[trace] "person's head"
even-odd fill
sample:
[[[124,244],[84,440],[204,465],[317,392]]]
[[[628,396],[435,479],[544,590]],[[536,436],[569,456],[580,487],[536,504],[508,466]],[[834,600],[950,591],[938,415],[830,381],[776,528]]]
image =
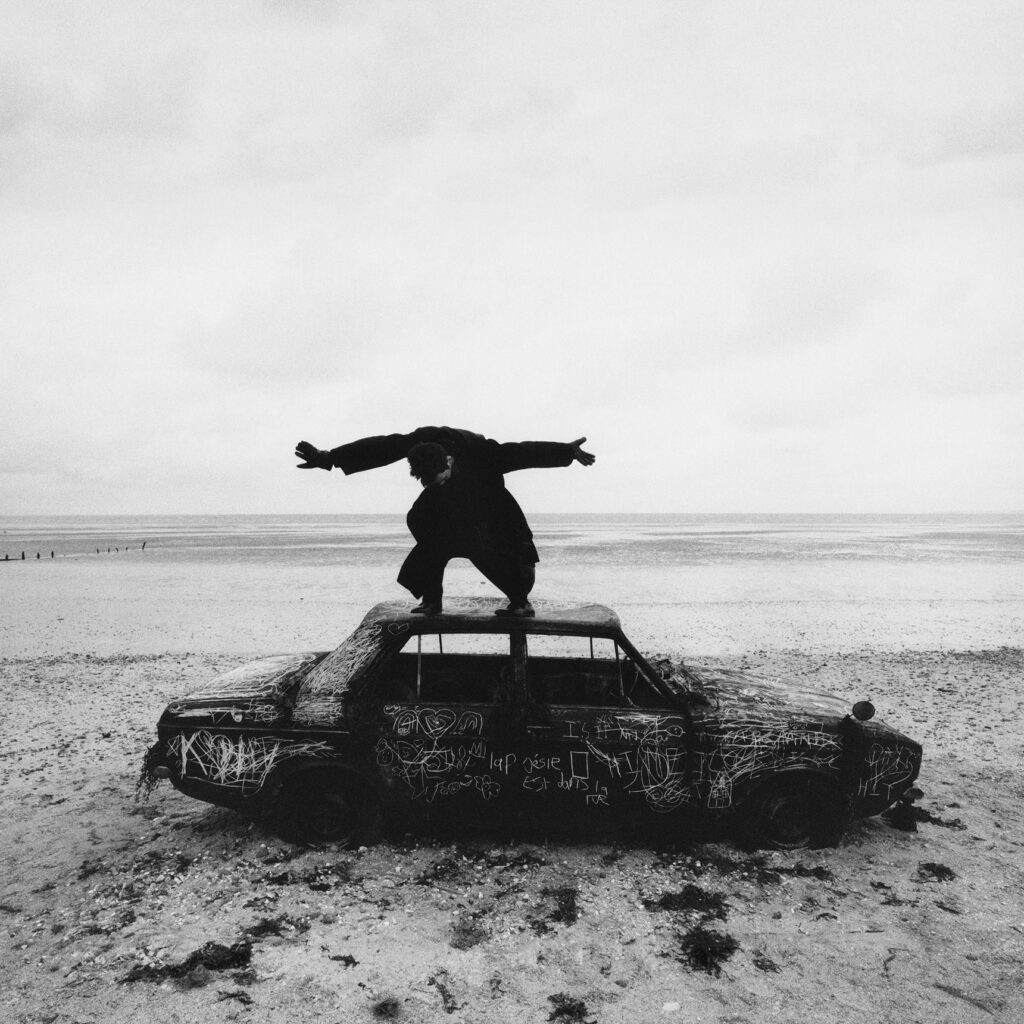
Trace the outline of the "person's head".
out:
[[[424,487],[446,478],[452,465],[452,458],[441,445],[435,442],[425,442],[415,445],[409,452],[407,457],[410,468],[410,474],[419,480]]]

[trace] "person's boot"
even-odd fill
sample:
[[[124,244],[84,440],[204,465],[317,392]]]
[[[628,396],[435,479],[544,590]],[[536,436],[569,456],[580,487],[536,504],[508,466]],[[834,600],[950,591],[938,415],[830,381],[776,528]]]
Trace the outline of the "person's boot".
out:
[[[442,613],[442,604],[439,602],[430,602],[423,600],[420,604],[409,610],[414,614],[433,615],[438,615]]]
[[[495,614],[499,616],[510,617],[535,617],[535,610],[528,600],[524,600],[523,602],[514,604],[510,601],[508,607],[496,609]]]

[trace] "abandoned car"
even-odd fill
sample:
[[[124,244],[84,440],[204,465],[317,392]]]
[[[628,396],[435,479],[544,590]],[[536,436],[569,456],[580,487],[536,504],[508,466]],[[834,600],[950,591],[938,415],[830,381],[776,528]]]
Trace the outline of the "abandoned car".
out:
[[[143,772],[149,783],[164,777],[189,797],[266,816],[282,835],[300,843],[362,844],[391,831],[407,832],[442,823],[527,827],[609,835],[655,822],[682,840],[711,824],[732,828],[750,845],[786,849],[834,844],[851,818],[871,816],[912,797],[923,754],[920,744],[871,718],[874,709],[865,701],[848,708],[837,699],[732,671],[698,669],[646,660],[625,637],[616,614],[604,606],[538,604],[536,618],[495,617],[496,600],[449,599],[444,615],[424,617],[394,603],[378,604],[334,652],[274,657],[235,669],[166,707]]]

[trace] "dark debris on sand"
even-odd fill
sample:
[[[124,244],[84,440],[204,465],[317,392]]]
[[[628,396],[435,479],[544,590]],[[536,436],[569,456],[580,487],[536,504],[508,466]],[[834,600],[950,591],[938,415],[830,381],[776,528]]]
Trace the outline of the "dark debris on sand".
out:
[[[700,970],[717,977],[721,975],[721,965],[739,949],[739,943],[729,934],[707,929],[702,925],[697,925],[680,937],[679,962],[687,964],[692,970]]]
[[[131,983],[139,981],[161,982],[167,979],[182,979],[193,974],[196,970],[219,972],[249,966],[252,954],[251,942],[242,940],[230,946],[211,941],[191,953],[183,960],[177,963],[156,966],[150,964],[136,966],[120,979],[120,983]]]
[[[587,1020],[586,1015],[588,1011],[584,1001],[570,996],[563,992],[548,997],[548,1001],[554,1006],[548,1017],[548,1021],[561,1022],[568,1024],[596,1024],[596,1020]]]
[[[725,920],[728,913],[728,905],[721,893],[707,891],[692,883],[687,883],[681,891],[664,893],[656,899],[643,899],[643,906],[649,911],[671,911],[697,915],[701,920],[706,921],[714,919]]]
[[[374,1016],[379,1019],[395,1019],[399,1016],[401,1008],[399,1001],[393,997],[387,997],[374,1004],[372,1011]]]
[[[951,881],[957,877],[954,871],[950,868],[942,864],[934,862],[921,862],[918,866],[918,877],[923,880],[928,881]]]
[[[547,861],[539,855],[529,850],[525,850],[512,853],[502,851],[495,853],[472,849],[464,850],[456,848],[452,853],[440,859],[414,877],[413,881],[421,885],[430,885],[435,882],[454,881],[470,869],[489,869],[503,872],[529,869],[546,865]]]
[[[578,902],[579,890],[573,886],[561,886],[559,887],[547,887],[541,890],[542,895],[554,901],[554,908],[543,918],[529,918],[528,922],[535,933],[539,935],[545,934],[551,931],[551,925],[557,923],[572,925],[578,920],[579,913]]]
[[[790,866],[769,864],[765,854],[753,854],[739,857],[718,850],[709,845],[698,849],[670,847],[659,850],[656,857],[657,866],[664,869],[682,870],[696,879],[712,870],[724,876],[746,878],[763,885],[779,884],[784,876],[813,877],[821,881],[831,881],[834,877],[831,871],[822,865],[809,867],[800,862]]]
[[[490,933],[479,923],[477,914],[463,913],[458,916],[453,925],[453,933],[450,944],[454,949],[467,950],[485,941],[490,937]]]
[[[296,934],[308,931],[311,925],[307,919],[295,918],[282,914],[275,918],[264,918],[244,929],[243,934],[246,940],[257,940],[268,936],[279,937],[289,933]]]

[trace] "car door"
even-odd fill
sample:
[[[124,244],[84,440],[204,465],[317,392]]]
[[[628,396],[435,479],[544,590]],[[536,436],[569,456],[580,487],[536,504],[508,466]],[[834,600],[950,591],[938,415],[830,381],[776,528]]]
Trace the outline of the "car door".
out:
[[[512,672],[508,634],[439,633],[412,636],[388,667],[388,698],[383,705],[380,731],[375,750],[377,765],[396,780],[399,795],[414,805],[414,809],[432,820],[483,824],[502,819],[508,796],[511,746],[504,725],[503,709],[509,705]]]
[[[654,689],[637,663],[611,638],[546,635],[527,636],[526,671],[528,741],[522,757],[522,784],[526,797],[531,796],[538,815],[579,832],[601,831],[634,825],[651,817],[696,807],[697,797],[690,780],[687,719],[678,709],[666,707],[664,698]]]

